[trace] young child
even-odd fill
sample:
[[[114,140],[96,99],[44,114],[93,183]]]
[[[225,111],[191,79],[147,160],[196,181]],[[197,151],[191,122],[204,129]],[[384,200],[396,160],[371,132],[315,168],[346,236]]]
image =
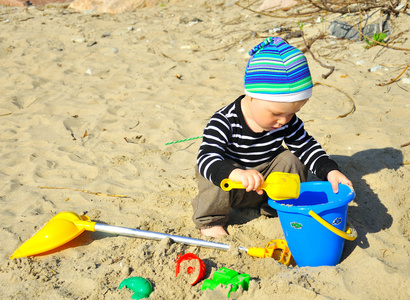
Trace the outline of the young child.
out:
[[[231,207],[235,208],[248,207],[261,208],[261,213],[268,215],[270,209],[267,203],[267,197],[259,187],[270,173],[275,172],[297,173],[302,182],[306,181],[308,169],[322,179],[331,182],[334,192],[338,193],[338,184],[342,183],[352,186],[350,180],[340,172],[336,163],[330,159],[319,143],[306,132],[303,122],[295,115],[306,103],[311,96],[313,86],[307,61],[302,52],[277,37],[270,37],[249,51],[250,58],[245,71],[245,94],[215,113],[204,130],[197,161],[198,194],[193,202],[193,221],[204,236],[219,237],[228,234],[224,228],[228,220]],[[235,189],[225,193],[220,187],[220,182],[226,178],[240,182],[247,190]],[[287,149],[281,144],[285,143]]]

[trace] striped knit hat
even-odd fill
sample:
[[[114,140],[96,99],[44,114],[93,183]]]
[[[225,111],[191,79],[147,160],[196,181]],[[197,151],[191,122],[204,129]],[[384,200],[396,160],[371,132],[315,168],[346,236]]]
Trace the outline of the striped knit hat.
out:
[[[300,50],[286,43],[279,37],[270,37],[249,51],[250,58],[245,71],[245,92],[249,97],[265,100],[280,102],[293,102],[303,100],[311,97],[313,86],[309,69],[306,58]]]

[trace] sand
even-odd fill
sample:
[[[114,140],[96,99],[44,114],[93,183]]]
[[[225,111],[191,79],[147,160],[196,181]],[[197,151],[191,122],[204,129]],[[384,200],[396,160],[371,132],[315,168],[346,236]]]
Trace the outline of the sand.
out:
[[[409,51],[375,47],[365,50],[366,43],[328,38],[315,41],[311,49],[319,60],[336,68],[326,80],[321,75],[329,72],[307,54],[314,81],[321,83],[315,86],[314,95],[298,116],[354,183],[356,198],[349,207],[348,214],[359,235],[355,241],[346,241],[341,262],[335,267],[287,267],[270,258],[252,258],[236,247],[263,247],[271,240],[284,238],[279,219],[262,216],[255,210],[234,211],[227,230],[231,235],[216,241],[232,245],[229,251],[189,246],[166,239],[161,241],[90,232],[85,232],[65,246],[45,255],[10,260],[9,256],[58,212],[69,211],[87,215],[96,222],[207,240],[193,227],[191,202],[197,192],[194,170],[200,139],[169,145],[163,143],[202,135],[202,130],[213,113],[243,93],[243,74],[250,49],[281,26],[297,31],[297,21],[305,21],[304,31],[308,38],[313,37],[341,15],[327,13],[322,23],[315,23],[319,15],[302,18],[279,18],[246,10],[229,1],[210,1],[196,0],[141,9],[135,12],[115,15],[75,11],[64,5],[22,8],[0,7],[0,133],[0,202],[1,206],[0,299],[129,299],[133,293],[128,289],[117,290],[121,281],[132,276],[140,276],[152,282],[153,292],[148,299],[226,299],[226,290],[201,291],[201,282],[194,286],[182,283],[175,276],[175,260],[179,253],[194,253],[206,263],[206,280],[218,269],[224,267],[251,275],[249,290],[235,293],[234,299],[410,299],[409,233],[410,124],[409,69],[394,83],[381,86],[400,75],[410,61]],[[397,47],[410,49],[409,17],[402,13],[392,20]],[[303,39],[294,36],[289,42],[303,49]],[[379,65],[379,71],[368,70]],[[350,114],[354,102],[356,110]]]

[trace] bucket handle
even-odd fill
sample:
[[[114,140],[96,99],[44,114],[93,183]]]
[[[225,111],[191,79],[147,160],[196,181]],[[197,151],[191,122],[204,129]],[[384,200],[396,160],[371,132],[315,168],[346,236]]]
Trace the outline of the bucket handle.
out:
[[[338,229],[330,224],[322,218],[317,214],[311,210],[310,209],[309,214],[311,216],[317,221],[325,227],[334,233],[347,240],[354,241],[357,237],[357,231],[353,228],[348,227],[345,233],[344,231]]]

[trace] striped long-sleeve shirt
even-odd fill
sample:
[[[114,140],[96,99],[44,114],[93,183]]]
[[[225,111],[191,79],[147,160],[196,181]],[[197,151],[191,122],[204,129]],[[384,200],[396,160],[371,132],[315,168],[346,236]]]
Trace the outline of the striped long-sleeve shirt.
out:
[[[307,166],[309,170],[320,178],[325,179],[329,171],[338,169],[337,163],[330,159],[319,143],[305,131],[303,122],[295,115],[290,121],[279,129],[257,133],[253,132],[247,125],[241,110],[241,99],[245,96],[241,96],[234,102],[224,107],[215,113],[204,130],[202,143],[201,143],[197,160],[199,171],[201,175],[218,186],[223,179],[228,177],[231,172],[236,168],[233,164],[235,162],[240,164],[243,169],[251,169],[257,166],[270,161],[280,153],[282,142],[284,142],[290,151],[300,159],[303,164]]]

